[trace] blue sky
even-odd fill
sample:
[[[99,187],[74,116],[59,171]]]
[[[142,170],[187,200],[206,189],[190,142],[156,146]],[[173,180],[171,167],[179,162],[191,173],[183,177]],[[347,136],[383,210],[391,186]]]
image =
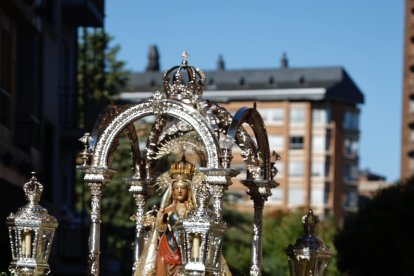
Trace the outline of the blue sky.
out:
[[[211,0],[207,1],[123,0],[107,0],[105,28],[114,38],[114,42],[122,47],[118,58],[127,62],[128,69],[135,71],[144,71],[147,64],[148,47],[152,44],[156,44],[160,51],[162,69],[164,70],[180,62],[180,54],[185,48],[190,54],[190,63],[204,70],[214,69],[219,54],[223,55],[228,69],[256,68],[274,68],[279,66],[279,59],[283,51],[287,53],[291,67],[343,66],[364,93],[366,102],[361,108],[361,122],[360,167],[386,176],[390,182],[399,179],[400,162],[403,48],[404,0],[383,1],[365,0],[328,0],[298,1],[292,0],[240,1]]]

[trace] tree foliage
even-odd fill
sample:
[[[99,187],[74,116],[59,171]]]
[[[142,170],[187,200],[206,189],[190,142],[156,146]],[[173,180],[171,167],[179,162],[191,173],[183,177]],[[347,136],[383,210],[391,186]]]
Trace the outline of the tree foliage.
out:
[[[78,102],[80,113],[80,127],[92,127],[94,122],[104,107],[112,101],[114,96],[126,89],[128,81],[129,72],[125,67],[125,62],[118,59],[117,56],[120,50],[120,46],[112,43],[114,38],[101,29],[92,29],[84,28],[79,37],[78,46],[78,72],[77,76],[78,96]]]
[[[263,252],[263,275],[289,275],[289,270],[287,256],[285,251],[289,244],[294,244],[297,238],[303,236],[302,216],[306,213],[301,209],[288,213],[279,213],[275,216],[265,217],[263,224],[263,238],[262,242]],[[226,210],[225,217],[228,225],[228,229],[225,235],[225,240],[223,252],[229,266],[234,275],[248,275],[250,267],[251,255],[251,243],[253,230],[252,225],[252,215],[238,213],[234,211]],[[335,231],[335,227],[333,219],[327,219],[319,223],[319,237],[324,241],[326,245],[332,248],[332,242]],[[335,258],[332,259],[329,268],[329,275],[337,275],[335,264]]]
[[[372,201],[361,207],[358,213],[345,219],[343,229],[339,232],[335,238],[335,242],[338,252],[338,268],[343,272],[353,275],[414,275],[414,270],[412,267],[414,252],[414,236],[412,233],[414,226],[414,179],[410,179],[404,185],[396,185],[381,191]]]
[[[125,62],[118,59],[117,56],[120,50],[120,46],[111,44],[114,38],[102,30],[92,30],[84,29],[80,36],[78,56],[78,85],[81,96],[88,99],[103,100],[111,100],[113,96],[122,91],[127,85],[129,72],[125,68]]]

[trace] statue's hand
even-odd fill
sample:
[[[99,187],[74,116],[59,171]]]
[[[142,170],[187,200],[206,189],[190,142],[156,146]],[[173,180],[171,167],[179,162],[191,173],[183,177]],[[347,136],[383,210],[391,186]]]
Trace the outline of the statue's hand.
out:
[[[168,214],[166,213],[164,213],[164,209],[162,208],[158,211],[156,219],[156,226],[158,230],[158,231],[163,232],[166,230],[167,226],[167,220]]]

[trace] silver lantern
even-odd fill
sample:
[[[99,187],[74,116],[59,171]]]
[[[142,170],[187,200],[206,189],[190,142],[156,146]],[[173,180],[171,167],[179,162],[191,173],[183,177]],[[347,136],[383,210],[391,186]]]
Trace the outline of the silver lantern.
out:
[[[319,276],[325,275],[329,259],[332,257],[332,250],[324,245],[323,241],[315,236],[316,228],[319,221],[318,217],[314,215],[312,209],[310,209],[307,215],[302,218],[302,222],[304,227],[304,236],[298,239],[294,245],[289,245],[286,251],[288,257],[291,275],[294,276]]]
[[[9,234],[12,257],[12,261],[9,270],[14,275],[47,275],[50,271],[48,260],[55,231],[58,225],[57,221],[53,216],[49,215],[46,209],[39,205],[40,198],[43,190],[43,185],[38,182],[34,172],[29,182],[25,183],[23,188],[28,202],[24,207],[19,208],[15,214],[11,213],[7,219],[7,225],[9,229]]]
[[[182,228],[178,228],[180,239],[180,245],[182,264],[186,275],[215,275],[220,272],[221,266],[221,248],[226,226],[224,221],[218,221],[213,211],[207,207],[210,197],[210,195],[205,185],[201,185],[197,191],[197,208],[191,210],[186,218],[183,222]]]

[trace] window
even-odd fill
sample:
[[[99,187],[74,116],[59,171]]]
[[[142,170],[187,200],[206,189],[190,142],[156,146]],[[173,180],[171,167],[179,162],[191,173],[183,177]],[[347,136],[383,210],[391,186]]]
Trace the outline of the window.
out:
[[[291,108],[290,113],[290,124],[303,124],[305,121],[305,110],[302,108]]]
[[[320,162],[313,162],[311,165],[312,176],[318,177],[322,177],[325,176],[325,164],[326,163],[318,161]]]
[[[315,206],[319,206],[324,204],[324,189],[322,188],[312,188],[311,195],[311,205]]]
[[[278,172],[277,171],[276,177],[279,177],[284,175],[284,163],[280,161],[279,161],[275,163],[275,166]]]
[[[289,142],[289,149],[297,150],[298,149],[303,149],[304,147],[304,140],[303,136],[291,136]]]
[[[410,167],[410,171],[411,173],[414,172],[414,157],[410,157],[409,162]]]
[[[348,181],[357,181],[358,175],[358,170],[357,166],[349,164],[345,164],[343,168],[343,180]]]
[[[357,207],[357,203],[358,197],[356,192],[348,192],[347,194],[346,192],[344,206],[350,208]]]
[[[409,102],[409,111],[410,113],[414,113],[414,98],[410,97]]]
[[[330,196],[330,185],[329,183],[325,183],[324,190],[324,199],[323,197],[324,204],[328,204]]]
[[[284,149],[284,136],[282,135],[268,135],[269,142],[269,146],[271,150],[275,150],[278,152]]]
[[[272,116],[272,120],[275,122],[281,122],[281,124],[284,120],[284,118],[285,110],[282,108],[275,108],[274,110],[273,108]]]
[[[299,177],[304,175],[304,162],[302,161],[293,161],[289,162],[289,176],[298,177]]]
[[[330,168],[330,158],[328,155],[325,159],[324,166],[325,164],[325,171],[324,169],[325,176],[329,176]]]
[[[260,109],[259,112],[260,113],[262,117],[264,122],[267,123],[272,123],[271,117],[272,115],[272,110],[268,108],[264,109]]]
[[[264,109],[260,109],[259,112],[261,115],[265,123],[270,124],[279,123],[283,123],[284,119],[284,109],[282,108],[262,108]]]
[[[244,201],[244,195],[236,192],[226,192],[224,195],[224,201],[228,203],[240,203]]]
[[[344,149],[345,155],[352,156],[356,156],[358,153],[359,144],[358,141],[347,138],[344,141]]]
[[[323,125],[327,123],[328,121],[328,111],[325,109],[313,109],[312,114],[312,120],[314,125]]]
[[[356,112],[347,111],[344,115],[343,126],[343,128],[351,130],[358,130],[359,128],[359,114]]]
[[[321,135],[314,135],[312,139],[312,151],[315,152],[324,152],[326,149],[326,145],[325,136]]]
[[[278,188],[276,189],[272,189],[271,192],[272,194],[270,198],[269,197],[269,201],[276,202],[281,202],[282,200],[282,189]]]
[[[288,197],[288,201],[289,205],[303,205],[304,203],[304,189],[300,187],[291,187],[289,188]]]

